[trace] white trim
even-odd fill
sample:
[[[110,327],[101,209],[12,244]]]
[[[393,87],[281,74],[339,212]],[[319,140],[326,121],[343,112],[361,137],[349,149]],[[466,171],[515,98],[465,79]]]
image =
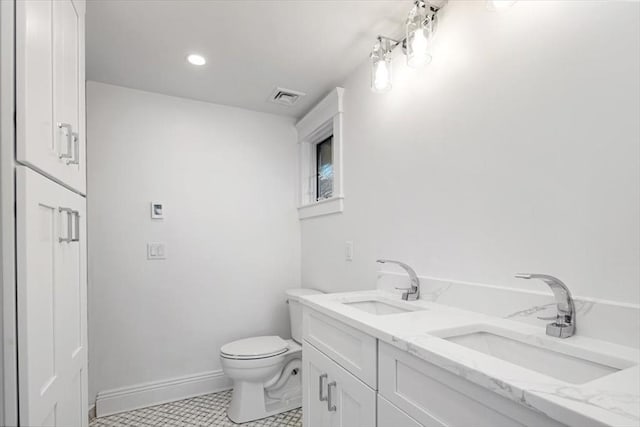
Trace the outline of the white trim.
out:
[[[15,125],[14,120],[15,106],[15,75],[14,71],[15,59],[14,51],[15,45],[15,29],[14,25],[15,9],[15,2],[0,1],[0,425],[18,425],[18,398],[16,312],[15,237],[15,217],[14,213],[15,197],[15,151]]]
[[[226,390],[232,388],[232,381],[220,370],[216,370],[192,375],[145,383],[99,392],[96,401],[96,416],[100,417],[126,411],[184,399],[210,393]]]
[[[344,88],[337,87],[333,90],[296,124],[296,129],[298,133],[299,155],[299,209],[299,219],[303,219],[323,215],[342,212],[344,208],[343,171],[342,152],[343,152],[342,121]],[[332,145],[334,175],[333,182],[333,197],[325,200],[315,201],[315,194],[315,145],[325,139],[333,134]]]
[[[297,122],[295,126],[298,133],[298,138],[299,142],[306,140],[313,133],[325,123],[331,119],[337,114],[343,112],[343,100],[344,89],[340,87],[336,87],[310,111],[301,119]]]
[[[298,207],[299,219],[303,219],[326,215],[344,211],[344,201],[342,195],[330,198],[324,199],[313,203]]]

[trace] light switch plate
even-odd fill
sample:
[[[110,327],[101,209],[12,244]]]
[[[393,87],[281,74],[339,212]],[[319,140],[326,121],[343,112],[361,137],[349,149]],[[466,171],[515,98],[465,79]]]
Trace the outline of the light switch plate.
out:
[[[347,261],[351,261],[353,260],[354,252],[354,245],[353,241],[346,241],[345,244],[345,260]]]
[[[166,247],[164,243],[151,242],[147,244],[147,260],[162,260],[166,259]]]

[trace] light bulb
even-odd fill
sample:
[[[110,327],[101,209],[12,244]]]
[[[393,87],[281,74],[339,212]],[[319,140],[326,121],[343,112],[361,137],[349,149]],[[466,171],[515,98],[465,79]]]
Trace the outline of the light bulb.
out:
[[[424,30],[419,30],[415,32],[411,45],[411,55],[407,57],[407,62],[409,66],[417,68],[422,66],[426,64],[430,59],[430,55],[427,53],[428,43]]]
[[[387,65],[386,61],[382,60],[377,63],[375,67],[374,88],[379,91],[384,91],[389,89],[390,83],[390,74]]]
[[[406,26],[406,50],[407,64],[411,67],[417,68],[426,64],[431,61],[431,56],[429,52],[430,39],[432,31],[433,17],[427,15],[427,9],[426,4],[422,1],[418,1],[407,17]]]
[[[390,57],[391,47],[388,39],[379,38],[372,51],[371,56],[371,89],[375,92],[388,92],[392,87],[392,68]]]

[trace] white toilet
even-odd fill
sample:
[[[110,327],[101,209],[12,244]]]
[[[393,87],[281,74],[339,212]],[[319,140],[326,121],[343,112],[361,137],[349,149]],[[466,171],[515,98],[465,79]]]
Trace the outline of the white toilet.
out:
[[[221,347],[220,353],[222,368],[226,375],[233,380],[233,392],[232,399],[227,411],[228,416],[234,423],[242,423],[270,416],[300,407],[302,403],[301,371],[302,367],[302,307],[299,301],[300,295],[309,295],[322,293],[311,289],[290,289],[286,293],[289,310],[292,339],[286,340],[276,336],[262,336],[243,339],[226,344]]]

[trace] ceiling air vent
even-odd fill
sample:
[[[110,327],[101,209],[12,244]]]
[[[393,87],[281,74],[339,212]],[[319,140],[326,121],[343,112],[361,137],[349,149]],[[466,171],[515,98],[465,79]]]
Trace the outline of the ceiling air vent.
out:
[[[301,92],[283,88],[276,88],[270,97],[270,101],[274,103],[286,106],[292,106],[297,103],[300,99],[307,94]]]

